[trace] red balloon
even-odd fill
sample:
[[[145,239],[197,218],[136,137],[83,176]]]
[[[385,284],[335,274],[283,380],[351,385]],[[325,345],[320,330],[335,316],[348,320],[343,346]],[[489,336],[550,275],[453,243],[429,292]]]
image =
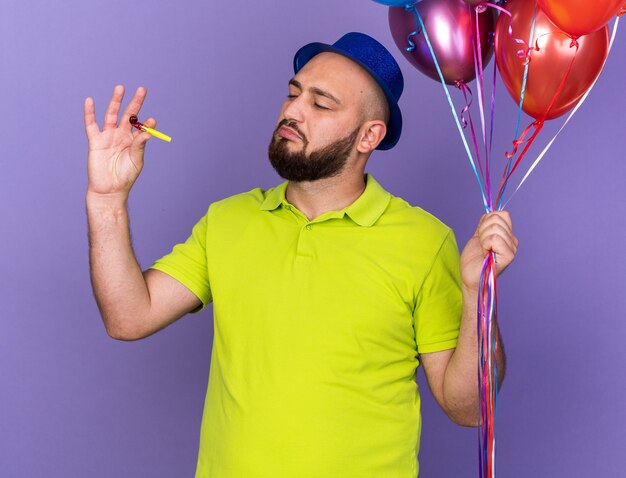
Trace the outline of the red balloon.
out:
[[[494,8],[479,14],[463,0],[423,0],[415,5],[421,16],[446,83],[452,85],[459,81],[467,83],[475,77],[472,37],[475,31],[476,15],[478,15],[483,66],[487,64],[494,50],[488,36],[495,30],[496,14]],[[407,12],[404,7],[389,7],[389,22],[392,35],[396,44],[410,63],[427,76],[439,81],[439,77],[423,32],[409,37],[412,32],[417,31],[413,12]],[[413,51],[407,51],[408,39],[415,44]]]
[[[624,0],[538,0],[538,4],[551,21],[561,29],[575,38],[594,32],[602,28],[609,22],[611,18],[617,15],[624,4]]]
[[[570,37],[555,26],[541,10],[537,10],[534,34],[531,46],[539,45],[539,51],[531,50],[523,109],[529,115],[537,119],[543,118],[549,107],[568,68],[573,65],[562,89],[545,119],[552,119],[562,115],[574,106],[592,84],[602,70],[608,52],[609,36],[608,27],[577,39],[579,47],[577,54]],[[500,15],[496,29],[495,41],[496,63],[502,79],[514,101],[519,102],[524,69],[524,60],[518,57],[518,51],[525,48],[524,44],[516,43],[509,34],[508,30],[511,23],[513,37],[528,40],[535,9],[535,0],[511,0],[507,8],[513,16],[511,21],[507,15]]]

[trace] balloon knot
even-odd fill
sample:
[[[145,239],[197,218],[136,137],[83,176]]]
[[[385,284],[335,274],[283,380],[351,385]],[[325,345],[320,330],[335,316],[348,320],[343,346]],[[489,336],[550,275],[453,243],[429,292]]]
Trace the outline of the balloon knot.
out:
[[[406,2],[405,7],[406,12],[414,12],[416,9],[415,5],[418,3],[419,3],[423,0],[407,0],[407,4]]]
[[[516,52],[517,57],[521,60],[523,60],[523,61],[522,65],[525,66],[529,64],[531,60],[531,56],[530,54],[533,49],[534,48],[530,47],[525,50],[521,49]]]

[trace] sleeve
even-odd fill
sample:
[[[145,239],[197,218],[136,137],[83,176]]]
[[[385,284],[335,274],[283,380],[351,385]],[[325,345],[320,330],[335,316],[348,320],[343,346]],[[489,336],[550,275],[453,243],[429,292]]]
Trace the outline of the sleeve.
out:
[[[416,306],[413,313],[415,336],[418,353],[430,353],[455,348],[457,343],[462,314],[462,300],[459,253],[453,231],[449,231],[442,243],[417,295]]]
[[[149,268],[166,273],[181,283],[195,294],[201,301],[203,305],[191,313],[196,313],[204,309],[212,300],[211,290],[209,280],[206,249],[207,214],[195,224],[190,235],[185,242],[175,245],[170,253],[155,261]]]

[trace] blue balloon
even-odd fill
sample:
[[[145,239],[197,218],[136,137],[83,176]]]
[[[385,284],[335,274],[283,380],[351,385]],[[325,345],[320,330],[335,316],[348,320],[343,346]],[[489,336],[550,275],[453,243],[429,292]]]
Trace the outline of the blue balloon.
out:
[[[416,0],[374,0],[375,2],[389,6],[402,7],[400,6],[412,5],[418,1]]]

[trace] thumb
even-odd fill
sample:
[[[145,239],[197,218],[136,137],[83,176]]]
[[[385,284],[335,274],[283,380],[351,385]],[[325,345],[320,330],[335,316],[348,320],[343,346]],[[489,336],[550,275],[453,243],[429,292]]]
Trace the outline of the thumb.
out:
[[[481,216],[476,229],[474,233],[474,236],[478,236],[480,231],[481,227],[486,219],[488,215],[486,213]]]
[[[152,137],[151,133],[145,132],[139,132],[135,137],[131,145],[131,149],[135,151],[144,152],[146,144]],[[143,124],[148,127],[155,128],[157,121],[153,118],[148,118]]]

